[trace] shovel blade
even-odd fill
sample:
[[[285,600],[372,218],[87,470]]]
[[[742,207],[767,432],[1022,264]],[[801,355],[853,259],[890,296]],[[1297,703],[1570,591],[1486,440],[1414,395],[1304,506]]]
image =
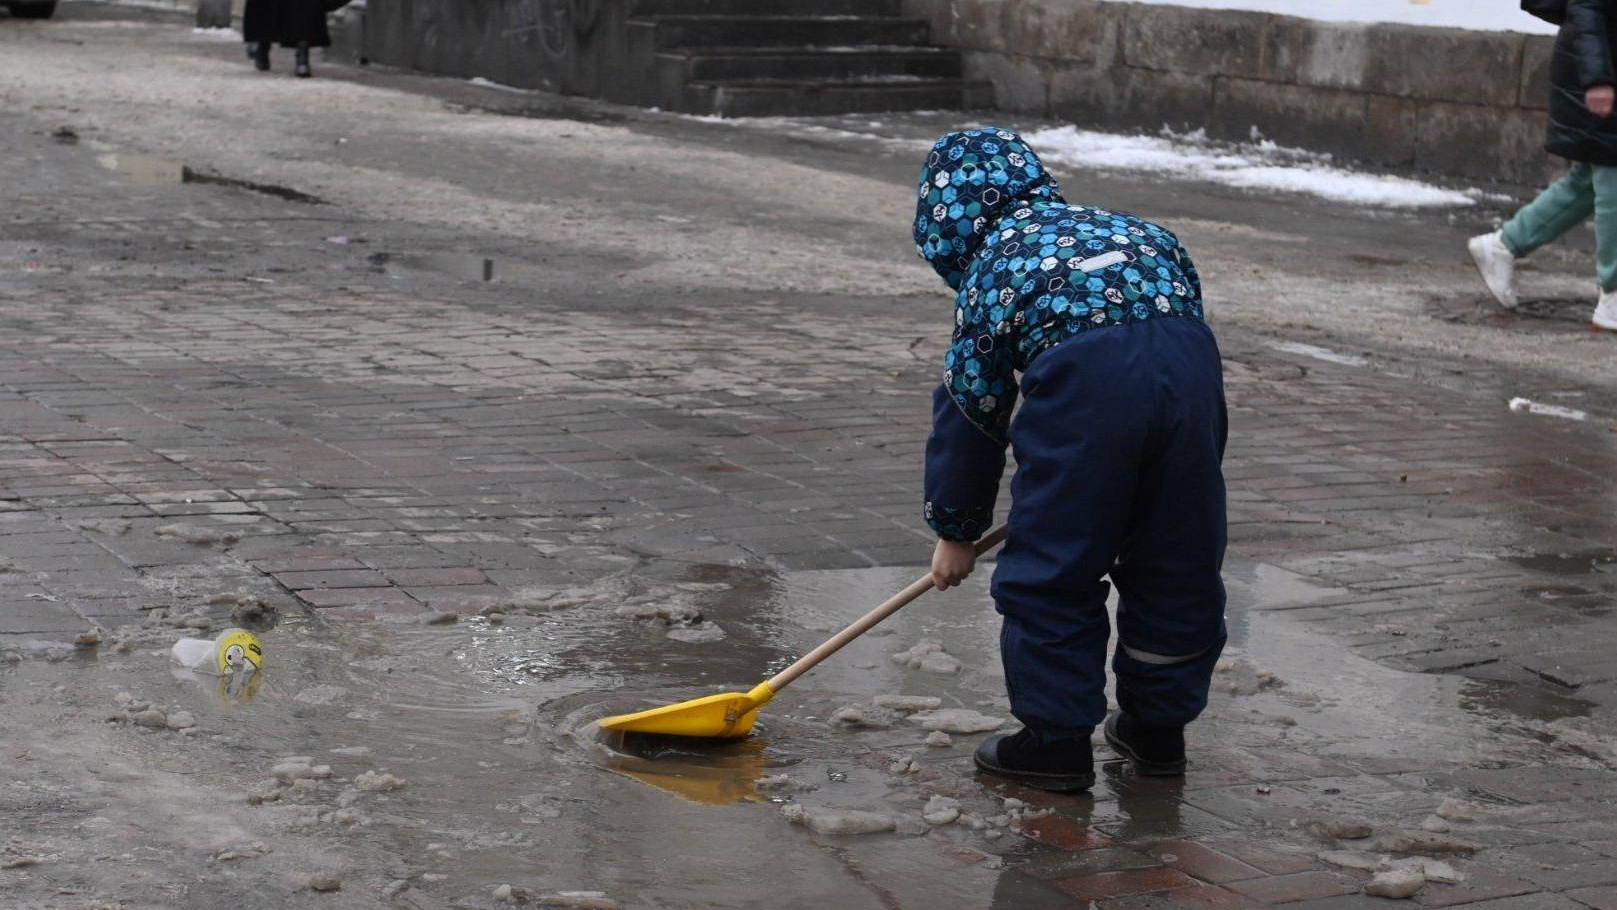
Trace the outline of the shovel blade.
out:
[[[751,693],[731,692],[705,697],[635,713],[606,718],[598,723],[602,728],[616,731],[716,739],[743,738],[752,731],[759,709],[768,698],[761,700]]]

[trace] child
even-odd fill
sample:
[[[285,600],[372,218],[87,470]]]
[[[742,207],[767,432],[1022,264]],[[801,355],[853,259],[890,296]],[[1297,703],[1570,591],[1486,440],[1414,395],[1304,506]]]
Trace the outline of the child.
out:
[[[934,425],[926,455],[926,519],[939,536],[931,571],[940,590],[957,584],[974,569],[973,543],[989,528],[1008,443],[1016,456],[1009,534],[991,585],[1003,621],[1001,647],[1012,711],[1025,729],[985,740],[974,757],[982,770],[1050,791],[1086,790],[1094,781],[1090,738],[1104,720],[1106,739],[1140,774],[1176,776],[1185,768],[1183,728],[1205,708],[1212,670],[1225,641],[1222,559],[1226,541],[1225,490],[1220,468],[1227,428],[1218,345],[1203,318],[1199,278],[1189,256],[1172,233],[1138,217],[1064,202],[1056,182],[1017,134],[996,128],[946,134],[935,144],[921,173],[915,235],[920,252],[957,293],[953,341],[934,400]],[[1108,574],[1119,590],[1119,645],[1113,660],[1119,712],[1107,717],[1104,664],[1110,631],[1106,607]]]

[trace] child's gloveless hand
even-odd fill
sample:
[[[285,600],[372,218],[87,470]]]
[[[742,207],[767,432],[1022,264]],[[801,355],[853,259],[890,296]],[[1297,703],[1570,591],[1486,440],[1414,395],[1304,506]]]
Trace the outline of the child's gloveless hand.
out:
[[[959,584],[971,574],[975,566],[976,556],[974,544],[939,539],[932,558],[931,571],[933,582],[937,589],[941,591]]]

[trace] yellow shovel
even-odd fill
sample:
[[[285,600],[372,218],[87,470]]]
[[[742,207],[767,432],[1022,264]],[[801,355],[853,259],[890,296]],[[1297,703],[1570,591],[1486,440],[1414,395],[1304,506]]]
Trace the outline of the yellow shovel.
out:
[[[602,728],[626,732],[722,739],[746,737],[753,729],[758,711],[794,680],[932,588],[934,583],[928,573],[773,677],[745,693],[735,692],[718,694],[631,714],[609,717],[599,722]],[[976,543],[976,552],[980,557],[1005,539],[1008,527],[1001,525]]]

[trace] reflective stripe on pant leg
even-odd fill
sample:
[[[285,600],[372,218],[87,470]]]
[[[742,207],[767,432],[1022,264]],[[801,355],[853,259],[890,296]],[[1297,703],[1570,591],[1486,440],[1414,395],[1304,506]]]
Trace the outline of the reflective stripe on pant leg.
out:
[[[1173,663],[1154,663],[1136,656],[1140,654],[1148,658],[1160,656],[1120,646],[1114,655],[1113,668],[1117,678],[1116,696],[1119,707],[1148,725],[1174,727],[1189,724],[1205,709],[1214,668],[1225,644],[1225,634],[1221,631],[1212,645],[1200,653],[1188,658],[1172,658]]]
[[[1154,654],[1120,643],[1120,648],[1132,659],[1148,664],[1168,666],[1194,661],[1206,653],[1208,649],[1204,649],[1192,654],[1181,656],[1170,656]]]

